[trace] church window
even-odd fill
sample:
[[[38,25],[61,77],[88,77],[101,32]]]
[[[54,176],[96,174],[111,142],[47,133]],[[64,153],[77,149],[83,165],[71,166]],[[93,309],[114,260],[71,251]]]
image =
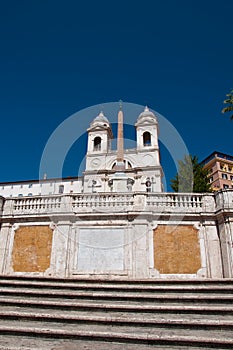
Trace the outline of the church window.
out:
[[[148,132],[144,132],[143,135],[143,145],[146,146],[151,146],[151,134]]]
[[[59,194],[62,194],[64,191],[64,185],[60,185],[59,188]]]
[[[132,169],[132,165],[129,161],[125,160],[124,159],[125,169]],[[114,162],[112,166],[113,171],[116,167],[116,162]]]
[[[96,138],[95,136],[94,143],[94,151],[100,151],[101,149],[101,139],[98,135]]]

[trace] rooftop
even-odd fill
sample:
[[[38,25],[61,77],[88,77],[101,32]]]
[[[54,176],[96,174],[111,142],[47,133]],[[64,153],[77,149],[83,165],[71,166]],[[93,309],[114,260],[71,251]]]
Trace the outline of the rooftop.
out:
[[[233,162],[233,156],[225,154],[226,153],[222,153],[220,152],[215,151],[213,152],[200,163],[203,165],[204,165],[208,163],[213,159],[218,158],[222,158],[220,159],[231,161]]]

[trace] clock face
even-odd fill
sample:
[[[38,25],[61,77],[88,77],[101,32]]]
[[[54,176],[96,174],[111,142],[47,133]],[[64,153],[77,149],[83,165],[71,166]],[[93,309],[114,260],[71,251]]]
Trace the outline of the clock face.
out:
[[[99,166],[101,162],[99,158],[94,158],[91,162],[92,167],[96,168],[97,167]]]
[[[144,156],[143,159],[143,163],[146,167],[147,166],[153,165],[154,161],[153,156],[148,154]]]

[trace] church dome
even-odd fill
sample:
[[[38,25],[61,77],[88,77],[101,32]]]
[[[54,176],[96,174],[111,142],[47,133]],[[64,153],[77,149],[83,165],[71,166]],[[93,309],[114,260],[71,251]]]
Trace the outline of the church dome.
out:
[[[157,122],[157,119],[155,115],[152,111],[151,112],[147,106],[146,106],[143,112],[139,115],[137,120],[137,124],[141,122],[148,121],[153,122],[151,121],[156,122]]]
[[[105,126],[109,126],[109,122],[107,118],[102,111],[95,117],[95,118],[91,123],[91,127],[92,127],[97,124],[100,124]]]

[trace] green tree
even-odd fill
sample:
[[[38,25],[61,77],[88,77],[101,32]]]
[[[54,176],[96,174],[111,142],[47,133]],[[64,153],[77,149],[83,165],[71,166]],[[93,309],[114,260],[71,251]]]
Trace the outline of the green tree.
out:
[[[203,168],[203,166],[198,162],[198,158],[196,156],[186,155],[183,161],[181,160],[178,161],[178,172],[172,180],[171,178],[171,186],[174,192],[184,192],[188,193],[193,192],[200,193],[207,192],[211,192],[211,186],[208,179],[208,170]]]
[[[228,106],[227,106],[222,109],[222,113],[231,112],[232,112],[231,116],[230,114],[230,119],[233,120],[233,91],[232,89],[229,94],[226,94],[227,97],[228,98],[223,101],[224,104],[228,104]]]

